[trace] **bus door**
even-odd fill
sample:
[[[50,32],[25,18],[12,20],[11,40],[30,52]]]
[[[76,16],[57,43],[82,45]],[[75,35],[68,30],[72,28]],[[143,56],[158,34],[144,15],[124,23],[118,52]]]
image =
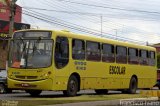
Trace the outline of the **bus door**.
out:
[[[63,87],[62,90],[66,84],[67,85],[66,83],[68,82],[68,78],[70,73],[69,70],[70,68],[68,64],[69,62],[69,43],[68,38],[64,37],[58,36],[56,39],[54,58],[55,66],[55,77],[56,83],[60,84],[59,85],[59,88]]]

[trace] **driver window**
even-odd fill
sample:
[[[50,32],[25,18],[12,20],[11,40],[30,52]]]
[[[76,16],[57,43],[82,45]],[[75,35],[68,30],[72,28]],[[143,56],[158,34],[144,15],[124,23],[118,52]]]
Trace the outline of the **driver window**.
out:
[[[58,69],[65,67],[68,63],[69,59],[69,47],[68,38],[64,37],[57,37],[56,40],[55,54],[54,58],[55,56],[55,64]]]

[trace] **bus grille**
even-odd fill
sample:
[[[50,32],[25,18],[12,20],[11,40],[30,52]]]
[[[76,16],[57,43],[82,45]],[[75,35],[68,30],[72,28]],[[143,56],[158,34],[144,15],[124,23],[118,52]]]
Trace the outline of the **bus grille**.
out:
[[[15,76],[16,78],[21,79],[25,79],[25,76]]]
[[[27,79],[37,79],[37,76],[27,76]]]
[[[14,76],[18,79],[37,79],[37,76]]]

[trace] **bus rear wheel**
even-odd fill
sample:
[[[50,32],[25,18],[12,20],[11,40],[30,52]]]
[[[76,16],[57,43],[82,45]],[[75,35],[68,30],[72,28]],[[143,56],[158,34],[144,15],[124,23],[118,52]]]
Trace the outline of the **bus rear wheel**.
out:
[[[128,93],[133,94],[135,94],[137,89],[137,81],[135,77],[132,77],[130,81],[129,90],[128,88]]]
[[[40,90],[27,90],[26,92],[30,94],[32,97],[36,97],[40,95],[42,91]]]
[[[76,96],[76,95],[78,91],[78,81],[76,77],[75,76],[71,76],[69,79],[67,87],[67,90],[63,91],[63,94],[66,96],[71,97]]]
[[[97,89],[94,91],[98,94],[107,94],[108,92],[108,90],[106,89]]]

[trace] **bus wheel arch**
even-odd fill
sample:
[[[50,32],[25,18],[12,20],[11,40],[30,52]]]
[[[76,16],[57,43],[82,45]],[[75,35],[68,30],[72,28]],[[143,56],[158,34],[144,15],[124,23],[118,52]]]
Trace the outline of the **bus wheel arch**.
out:
[[[128,93],[133,94],[135,94],[138,87],[138,79],[136,75],[133,75],[130,80],[129,86]]]
[[[63,92],[65,96],[70,96],[68,97],[75,96],[76,96],[77,93],[80,89],[80,77],[78,73],[72,73],[69,78],[68,81],[67,85],[67,89],[64,91]]]

